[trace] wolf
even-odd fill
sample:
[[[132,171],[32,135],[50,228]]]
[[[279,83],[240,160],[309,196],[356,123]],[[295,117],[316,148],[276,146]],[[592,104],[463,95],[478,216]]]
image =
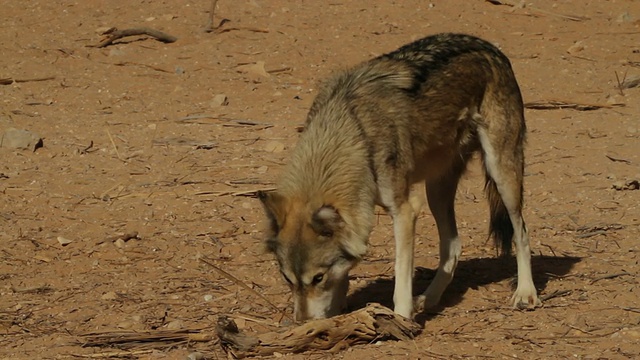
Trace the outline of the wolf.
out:
[[[517,285],[511,301],[514,306],[532,308],[540,305],[532,275],[529,239],[522,214],[525,126],[522,96],[509,60],[497,47],[482,39],[465,34],[443,33],[427,37],[333,75],[320,89],[309,111],[303,132],[273,191],[258,193],[269,221],[266,248],[277,257],[281,274],[292,290],[295,320],[317,319],[335,316],[345,309],[349,283],[348,272],[363,258],[374,222],[374,207],[380,204],[392,218],[395,243],[395,281],[393,299],[395,312],[409,318],[419,311],[436,305],[453,276],[461,253],[461,242],[457,231],[454,203],[457,186],[469,160],[479,151],[485,174],[485,190],[490,208],[490,234],[503,255],[508,255],[514,242],[517,262]],[[439,266],[435,277],[423,294],[413,298],[414,243],[416,220],[426,200],[437,225],[439,237]]]

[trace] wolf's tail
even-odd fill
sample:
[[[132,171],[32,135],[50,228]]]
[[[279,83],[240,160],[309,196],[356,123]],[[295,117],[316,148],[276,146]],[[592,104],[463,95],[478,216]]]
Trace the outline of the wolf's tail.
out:
[[[485,169],[485,192],[489,203],[490,211],[490,215],[489,236],[493,238],[496,246],[501,256],[506,256],[510,255],[512,247],[512,240],[514,233],[514,229],[507,210],[499,193],[495,182]]]

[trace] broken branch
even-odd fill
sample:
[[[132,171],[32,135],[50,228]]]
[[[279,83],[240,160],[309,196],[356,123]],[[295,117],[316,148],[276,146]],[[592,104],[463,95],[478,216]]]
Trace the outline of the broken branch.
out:
[[[101,48],[112,44],[116,40],[121,38],[130,36],[147,35],[157,39],[162,42],[168,43],[172,43],[178,40],[173,36],[163,32],[153,29],[145,27],[127,29],[119,30],[115,27],[106,31],[101,35],[108,35],[108,37],[93,47]]]
[[[220,316],[218,320],[217,331],[221,344],[226,352],[236,358],[242,358],[256,356],[268,356],[276,353],[296,353],[313,350],[321,350],[333,352],[340,351],[357,344],[366,344],[380,340],[409,340],[414,338],[421,330],[420,326],[411,320],[396,314],[391,310],[378,304],[373,303],[364,308],[354,312],[326,319],[313,320],[284,332],[270,332],[254,336],[247,335],[240,332],[236,324],[226,316]]]
[[[147,344],[152,348],[158,347],[162,344],[170,344],[180,342],[208,342],[214,340],[213,336],[207,333],[203,333],[200,329],[182,329],[180,330],[159,330],[142,332],[120,331],[111,331],[96,333],[90,333],[79,335],[82,339],[81,344],[85,347],[95,347],[112,346],[124,349],[140,348]]]
[[[25,79],[1,78],[0,79],[0,85],[10,85],[14,83],[36,82],[43,81],[51,80],[55,79],[55,76],[48,76],[46,77],[37,78]]]
[[[571,109],[574,109],[580,111],[584,111],[595,110],[605,108],[609,109],[610,108],[626,106],[623,104],[600,104],[578,103],[570,102],[559,100],[537,100],[539,101],[528,102],[524,104],[525,108],[539,110]]]

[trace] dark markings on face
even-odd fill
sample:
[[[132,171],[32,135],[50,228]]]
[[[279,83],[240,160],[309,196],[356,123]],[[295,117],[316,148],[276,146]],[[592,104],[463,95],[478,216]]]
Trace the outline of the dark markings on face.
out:
[[[308,249],[302,241],[298,240],[290,247],[288,256],[291,264],[293,273],[296,278],[296,282],[299,288],[302,288],[304,284],[302,279],[302,275],[305,270],[305,265],[308,261]]]

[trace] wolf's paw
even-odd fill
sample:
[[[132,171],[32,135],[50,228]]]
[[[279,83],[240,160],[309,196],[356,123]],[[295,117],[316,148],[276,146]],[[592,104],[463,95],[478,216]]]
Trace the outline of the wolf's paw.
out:
[[[425,295],[420,295],[413,298],[414,308],[414,314],[418,314],[422,313],[425,309],[425,303],[426,299]]]
[[[439,299],[425,294],[423,294],[413,298],[414,300],[414,313],[417,314],[421,313],[428,309],[436,307],[439,303]]]
[[[407,318],[410,319],[412,318],[413,314],[410,306],[401,306],[397,305],[394,307],[394,311],[395,313]],[[409,305],[411,305],[410,302]]]
[[[517,309],[533,309],[542,305],[541,301],[538,297],[535,289],[523,291],[524,290],[517,289],[512,298],[513,307]]]

